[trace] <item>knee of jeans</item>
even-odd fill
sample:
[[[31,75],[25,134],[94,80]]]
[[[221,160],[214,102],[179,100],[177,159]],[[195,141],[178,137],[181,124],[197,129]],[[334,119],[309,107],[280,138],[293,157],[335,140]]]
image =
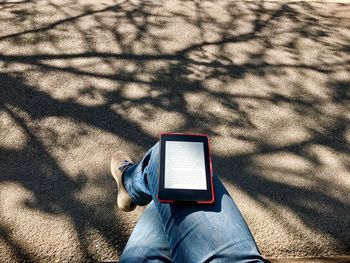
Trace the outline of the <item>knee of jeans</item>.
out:
[[[141,165],[141,170],[142,174],[144,172],[146,167],[148,166],[151,155],[151,153],[147,153],[145,157],[143,159]]]
[[[152,156],[156,156],[158,159],[160,155],[160,142],[157,142],[152,149]]]
[[[159,142],[158,142],[152,147],[150,157],[148,168],[149,170],[151,166],[152,168],[150,169],[157,169],[157,168],[159,164],[160,153],[160,149]]]
[[[152,148],[152,152],[153,154],[157,154],[159,157],[159,152],[160,144],[159,140]]]
[[[142,161],[142,172],[144,169],[148,164],[150,160],[151,156],[158,155],[159,157],[159,142],[157,142],[152,148],[148,150],[148,151],[145,155]]]
[[[159,142],[157,142],[146,154],[143,160],[143,169],[147,167],[150,163],[154,162],[154,161],[159,159],[160,152],[159,151]]]

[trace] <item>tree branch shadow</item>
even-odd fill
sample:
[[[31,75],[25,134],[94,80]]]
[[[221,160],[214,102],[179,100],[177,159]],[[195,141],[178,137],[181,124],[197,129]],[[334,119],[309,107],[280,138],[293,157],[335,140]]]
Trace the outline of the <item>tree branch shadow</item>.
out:
[[[329,182],[317,177],[317,172],[325,166],[319,152],[309,154],[309,148],[322,146],[338,156],[337,161],[349,159],[348,119],[346,112],[349,108],[349,49],[347,36],[331,29],[336,26],[341,33],[348,30],[348,19],[339,14],[344,6],[333,4],[334,13],[328,14],[316,3],[256,3],[234,2],[222,3],[223,9],[216,1],[183,1],[169,8],[165,2],[153,3],[147,1],[131,2],[111,2],[106,5],[77,5],[71,1],[65,7],[48,0],[46,13],[57,13],[61,18],[52,18],[36,8],[37,1],[0,2],[1,23],[13,22],[17,29],[2,33],[0,37],[0,111],[8,115],[25,135],[27,141],[20,150],[0,148],[0,182],[14,182],[34,193],[35,201],[24,204],[28,208],[55,215],[63,214],[71,218],[79,239],[84,261],[95,261],[100,259],[89,249],[88,228],[96,229],[120,253],[127,239],[122,217],[107,215],[113,204],[107,199],[90,205],[75,196],[93,182],[83,173],[74,179],[70,170],[64,170],[36,132],[47,129],[42,123],[47,118],[55,117],[67,122],[71,121],[90,130],[97,130],[138,149],[133,156],[140,157],[158,138],[157,127],[182,132],[208,133],[224,154],[214,154],[217,167],[221,167],[222,177],[231,185],[239,189],[267,209],[273,209],[271,203],[290,209],[308,228],[328,235],[339,244],[339,253],[349,253],[349,238],[343,230],[350,224],[344,213],[349,213],[348,187],[339,188],[345,199],[330,195]],[[303,172],[256,163],[255,159],[281,153],[292,154],[312,164],[314,168]],[[293,180],[312,177],[319,183],[319,189],[297,187],[269,176],[274,173],[285,174]],[[33,259],[10,236],[3,226],[0,233],[22,260],[29,261]],[[275,138],[292,135],[278,131],[279,125],[291,128],[295,124],[303,133],[297,139],[274,142]],[[247,143],[255,146],[254,150],[242,150],[233,155],[234,143]],[[59,143],[52,139],[63,135],[54,125],[50,128],[53,148],[60,148]],[[111,178],[99,183],[106,186],[110,199],[114,193]],[[64,142],[67,151],[74,146],[74,136]],[[194,34],[190,40],[177,36],[188,31]],[[179,117],[180,121],[166,119],[166,114]],[[350,165],[343,164],[343,170],[349,171]],[[134,111],[142,113],[142,117],[135,117]],[[81,134],[91,140],[92,134]],[[61,93],[73,94],[69,99]],[[223,145],[223,141],[231,141],[230,145]],[[10,130],[10,125],[5,126],[5,130]],[[285,228],[294,228],[286,223]]]

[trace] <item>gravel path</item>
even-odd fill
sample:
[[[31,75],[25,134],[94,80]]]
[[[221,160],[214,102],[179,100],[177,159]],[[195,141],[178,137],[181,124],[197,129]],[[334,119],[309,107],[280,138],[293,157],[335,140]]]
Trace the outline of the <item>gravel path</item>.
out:
[[[263,254],[268,257],[312,257],[350,255],[350,4],[329,2],[185,1],[168,1],[10,0],[0,2],[0,262],[77,262],[117,260],[142,210],[138,208],[135,213],[123,213],[115,210],[116,186],[109,173],[109,157],[112,150],[125,149],[137,160],[157,141],[161,132],[194,132],[210,134],[214,171],[223,180],[246,219]]]

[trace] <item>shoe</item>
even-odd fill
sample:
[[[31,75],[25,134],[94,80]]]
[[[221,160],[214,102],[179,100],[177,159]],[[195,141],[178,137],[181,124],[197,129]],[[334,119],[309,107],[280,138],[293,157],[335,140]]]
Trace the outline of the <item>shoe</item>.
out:
[[[123,179],[122,177],[123,173],[128,167],[132,165],[132,161],[130,157],[124,152],[118,151],[120,152],[113,153],[111,159],[111,172],[118,185],[118,193],[117,202],[118,208],[122,210],[123,211],[129,212],[135,209],[137,205],[133,202],[130,196],[126,190],[123,183]]]

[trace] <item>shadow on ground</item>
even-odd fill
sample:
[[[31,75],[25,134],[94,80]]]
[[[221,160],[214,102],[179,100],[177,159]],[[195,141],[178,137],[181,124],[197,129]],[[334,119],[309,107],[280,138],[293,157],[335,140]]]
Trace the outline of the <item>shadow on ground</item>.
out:
[[[104,1],[100,3],[67,1],[1,1],[0,6],[0,208],[0,257],[10,261],[58,260],[63,261],[92,261],[118,259],[135,220],[132,216],[114,212],[115,186],[108,174],[108,157],[113,148],[123,148],[132,152],[135,159],[140,158],[145,151],[156,142],[160,132],[170,131],[208,133],[212,141],[214,156],[214,168],[225,182],[248,221],[263,253],[268,256],[319,256],[350,254],[349,237],[345,230],[350,227],[350,200],[349,196],[350,144],[349,109],[350,90],[349,53],[350,33],[349,6],[341,4],[203,1],[120,2]]]

